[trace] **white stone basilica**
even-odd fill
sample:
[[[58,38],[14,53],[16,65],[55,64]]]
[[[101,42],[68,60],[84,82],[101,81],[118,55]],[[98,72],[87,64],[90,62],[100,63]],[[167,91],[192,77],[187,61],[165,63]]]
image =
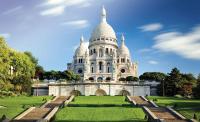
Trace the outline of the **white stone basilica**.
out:
[[[124,82],[119,79],[123,79],[128,76],[132,76],[136,77],[138,68],[137,63],[133,63],[131,60],[131,56],[129,50],[125,44],[125,39],[123,35],[121,37],[121,44],[119,47],[117,40],[116,35],[112,27],[107,23],[106,18],[106,11],[103,6],[101,14],[101,20],[100,22],[93,31],[91,37],[89,41],[89,46],[87,47],[84,46],[84,39],[85,38],[81,37],[79,46],[76,50],[73,59],[72,63],[68,63],[68,69],[73,71],[81,76],[82,80],[77,82],[56,82],[48,83],[46,90],[49,95],[59,96],[63,96],[67,95],[68,96],[78,92],[81,95],[89,96],[90,95],[112,95],[110,96],[118,95],[122,95],[141,96],[150,95],[151,85],[138,82]],[[41,91],[45,91],[45,89],[41,89]]]
[[[94,29],[91,35],[91,37],[89,41],[89,46],[87,47],[86,48],[83,44],[84,40],[83,36],[81,37],[79,46],[76,50],[73,59],[72,63],[68,63],[68,70],[73,70],[73,71],[81,76],[83,81],[86,82],[109,82],[113,83],[118,82],[120,78],[125,78],[128,76],[132,76],[136,77],[137,75],[137,67],[138,69],[137,63],[133,63],[131,60],[131,56],[130,52],[128,48],[125,44],[125,39],[123,35],[121,37],[121,44],[122,45],[118,46],[118,41],[115,32],[111,26],[107,23],[106,16],[106,11],[104,7],[102,9],[100,22]]]

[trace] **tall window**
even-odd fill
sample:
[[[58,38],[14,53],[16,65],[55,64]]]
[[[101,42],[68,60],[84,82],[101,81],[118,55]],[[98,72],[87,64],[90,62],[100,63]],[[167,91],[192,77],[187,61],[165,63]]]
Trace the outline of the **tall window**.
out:
[[[94,66],[93,68],[94,63],[91,63],[91,72],[94,73]]]
[[[110,54],[112,54],[112,47],[110,50]]]
[[[102,70],[102,62],[99,62],[99,70]]]
[[[110,73],[110,63],[108,61],[107,66],[107,73]]]
[[[110,73],[110,67],[108,67],[107,70],[108,73]]]
[[[92,50],[90,50],[90,55],[92,55]]]
[[[91,72],[94,73],[94,68],[92,66]]]
[[[125,63],[125,58],[121,58],[121,62],[124,63]]]
[[[108,48],[106,48],[106,54],[108,54]]]
[[[99,52],[99,57],[103,57],[103,49],[100,49]]]
[[[93,53],[96,53],[96,51],[97,50],[93,49]]]
[[[83,59],[79,59],[78,62],[79,63],[83,63]]]

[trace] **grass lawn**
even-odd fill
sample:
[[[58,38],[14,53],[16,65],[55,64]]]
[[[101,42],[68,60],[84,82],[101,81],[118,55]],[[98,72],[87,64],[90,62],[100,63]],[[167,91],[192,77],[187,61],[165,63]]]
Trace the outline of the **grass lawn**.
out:
[[[134,122],[132,121],[139,122],[145,122],[144,117],[146,116],[145,115],[142,109],[137,107],[134,107],[127,102],[125,101],[125,97],[119,96],[78,96],[80,97],[76,97],[75,100],[70,104],[83,105],[87,105],[89,106],[77,107],[66,107],[60,110],[59,111],[56,115],[55,121],[58,122],[75,122],[82,121],[80,122],[99,121],[103,121],[108,122],[108,121],[112,122],[114,121],[123,122],[127,122],[129,121]],[[99,106],[98,105],[109,105],[107,104],[118,105],[126,104],[126,105],[126,106],[113,106],[109,107]],[[96,108],[95,105],[97,105],[98,106]],[[129,106],[128,107],[127,104],[129,104]],[[92,106],[89,105],[94,105]]]
[[[152,96],[147,97],[150,99],[154,99],[155,98],[157,99],[156,103],[160,106],[173,106],[175,104],[178,106],[175,109],[180,113],[187,118],[191,119],[192,117],[193,119],[194,112],[197,116],[199,121],[200,117],[200,100],[190,99],[179,98],[173,97],[168,97]]]
[[[103,105],[109,104],[120,105],[125,104],[129,104],[129,103],[125,101],[125,97],[119,96],[79,96],[75,98],[73,102],[69,103],[72,104],[77,104],[82,105],[80,104],[93,105],[98,105],[98,104],[100,105],[105,104]]]
[[[42,105],[45,101],[41,101],[44,99],[42,98],[46,98],[47,100],[53,98],[50,96],[29,96],[31,97],[25,96],[19,96],[15,97],[10,97],[0,98],[0,106],[4,106],[5,108],[0,107],[0,117],[5,114],[7,118],[12,118],[14,117],[25,110],[26,109],[32,106],[38,106]]]
[[[145,116],[142,109],[141,108],[125,107],[97,107],[99,108],[93,107],[67,107],[65,108],[60,110],[56,116],[56,122],[61,122],[72,121],[76,122],[81,121],[89,122],[87,121],[134,121],[135,119],[135,122],[144,122],[144,116]]]

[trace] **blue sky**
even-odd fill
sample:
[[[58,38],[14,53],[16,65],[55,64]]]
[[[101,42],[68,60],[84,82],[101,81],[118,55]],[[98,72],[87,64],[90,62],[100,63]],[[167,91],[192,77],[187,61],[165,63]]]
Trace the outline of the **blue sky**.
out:
[[[67,68],[66,64],[72,60],[74,49],[79,43],[80,37],[82,35],[88,40],[93,29],[100,21],[99,17],[102,5],[104,5],[107,11],[107,21],[114,29],[120,43],[120,36],[123,32],[125,36],[125,44],[129,47],[133,61],[137,61],[139,65],[139,74],[149,71],[154,71],[169,72],[174,67],[178,67],[183,73],[194,73],[196,76],[200,71],[200,0],[0,0],[0,35],[4,36],[11,47],[17,50],[24,51],[30,51],[39,59],[39,63],[47,70],[64,70]]]

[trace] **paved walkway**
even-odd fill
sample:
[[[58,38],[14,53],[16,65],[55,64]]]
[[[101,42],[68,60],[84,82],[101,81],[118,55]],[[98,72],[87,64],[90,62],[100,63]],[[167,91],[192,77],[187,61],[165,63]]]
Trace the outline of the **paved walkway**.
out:
[[[160,119],[164,119],[165,121],[166,122],[187,122],[187,120],[180,119],[179,117],[175,115],[165,107],[154,107],[150,102],[143,99],[142,97],[138,96],[131,96],[133,97],[129,97],[136,102],[139,106],[146,106],[156,117]]]
[[[68,98],[69,100],[69,96],[61,96],[57,98],[46,105],[42,107],[38,108],[35,108],[26,114],[21,118],[17,120],[15,119],[11,121],[13,122],[37,122],[37,121],[42,119],[46,117],[51,111],[52,110],[56,107],[60,107]]]

